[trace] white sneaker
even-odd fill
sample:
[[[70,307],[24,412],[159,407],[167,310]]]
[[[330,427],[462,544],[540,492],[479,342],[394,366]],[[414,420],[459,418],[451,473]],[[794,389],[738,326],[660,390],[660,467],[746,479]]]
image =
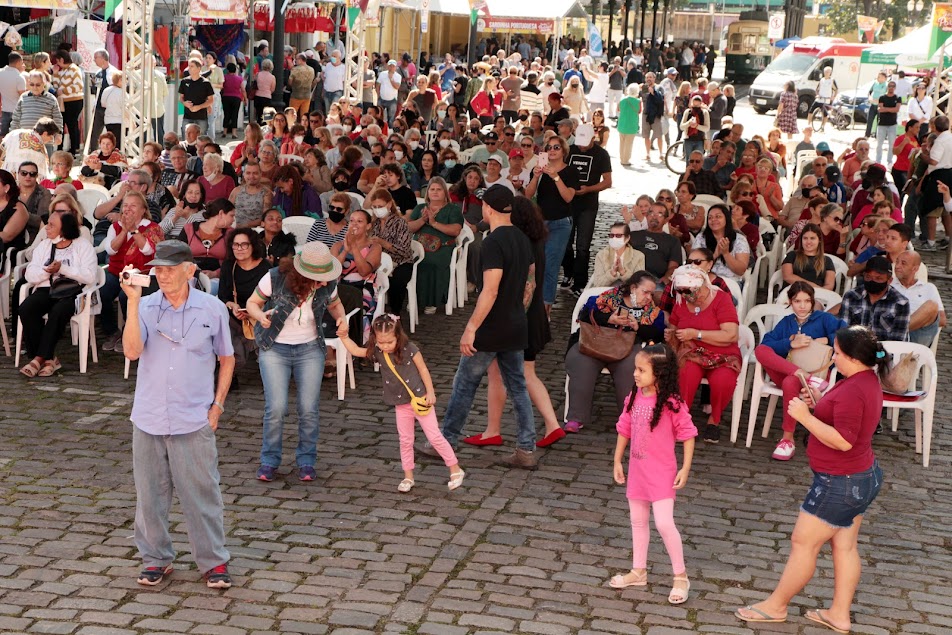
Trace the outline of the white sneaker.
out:
[[[795,444],[791,441],[784,439],[782,439],[776,447],[772,455],[773,460],[787,461],[791,459],[795,452]]]

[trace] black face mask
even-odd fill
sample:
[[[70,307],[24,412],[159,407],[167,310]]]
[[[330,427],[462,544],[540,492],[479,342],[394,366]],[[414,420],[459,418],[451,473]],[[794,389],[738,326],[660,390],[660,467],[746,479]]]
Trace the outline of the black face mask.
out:
[[[329,219],[335,223],[339,223],[343,221],[346,215],[344,212],[328,211],[328,215]]]
[[[335,190],[340,191],[346,191],[349,187],[349,183],[346,181],[335,181],[333,185]]]
[[[810,195],[810,191],[814,188],[802,188],[801,192],[803,197],[807,199]]]
[[[888,283],[886,282],[879,282],[867,280],[864,280],[864,286],[866,290],[869,294],[878,295],[882,293],[887,289]]]
[[[519,116],[519,120],[524,121],[528,120],[528,115],[526,114],[520,114]]]

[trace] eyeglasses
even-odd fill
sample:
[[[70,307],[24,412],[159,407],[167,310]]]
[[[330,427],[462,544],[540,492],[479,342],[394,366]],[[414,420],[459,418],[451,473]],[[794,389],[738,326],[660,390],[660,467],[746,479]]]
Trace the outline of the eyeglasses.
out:
[[[752,196],[752,192],[750,191],[746,191],[742,192],[738,192],[737,196],[740,197],[748,197]]]
[[[163,337],[174,344],[178,345],[184,342],[189,332],[196,321],[194,318],[186,329],[184,325],[185,318],[184,311],[182,311],[182,317],[183,333],[181,338],[177,339],[167,334],[157,327],[161,322],[164,315],[172,306],[161,309],[157,321],[156,331]]]
[[[251,243],[249,242],[234,242],[233,244],[233,248],[236,249],[246,249],[251,247]]]
[[[673,199],[672,197],[662,196],[658,196],[656,200],[661,201],[673,201]]]
[[[700,160],[689,160],[688,163],[691,164],[699,164],[703,162]]]
[[[552,151],[557,150],[561,151],[563,146],[555,144],[557,145],[546,145],[544,148],[545,151]]]
[[[73,211],[72,209],[67,207],[68,208],[56,208],[52,209],[53,213],[72,213]]]
[[[485,143],[485,145],[496,145],[498,141],[494,140],[486,140]]]
[[[328,206],[328,207],[330,211],[339,212],[346,212],[345,208],[337,206],[331,205]]]
[[[709,260],[701,258],[703,259],[690,259],[686,260],[686,264],[691,264],[696,266],[700,266],[703,263],[707,262]]]
[[[610,233],[609,236],[611,238],[623,238],[625,237],[624,233]]]
[[[534,144],[530,143],[526,144],[520,144],[522,148],[532,148]]]
[[[504,133],[504,136],[509,137],[514,137],[515,135],[514,133],[510,133],[506,132],[508,133]]]
[[[844,218],[842,217],[833,217],[833,222],[837,224],[843,224],[844,220]]]
[[[20,169],[19,174],[19,175],[25,177],[29,177],[33,178],[37,177],[38,173],[39,172],[29,172],[21,170]]]

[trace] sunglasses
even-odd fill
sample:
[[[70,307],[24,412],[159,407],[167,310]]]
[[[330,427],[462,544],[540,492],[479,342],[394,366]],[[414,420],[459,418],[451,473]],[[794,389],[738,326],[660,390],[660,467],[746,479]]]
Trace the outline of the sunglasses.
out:
[[[524,148],[532,148],[534,144],[530,143],[528,144],[519,144]]]
[[[498,141],[494,140],[487,140],[486,142],[485,140],[485,145],[496,145]]]
[[[59,208],[52,211],[55,213],[71,213],[74,211],[70,208]]]
[[[514,133],[504,133],[504,136],[509,137],[513,137],[515,136]]]
[[[545,152],[546,151],[550,151],[557,150],[561,151],[563,146],[559,145],[548,145],[544,147]]]
[[[696,288],[676,288],[675,287],[674,292],[678,294],[690,294],[696,291],[698,289]]]
[[[740,197],[748,197],[752,196],[752,192],[750,191],[746,191],[742,192],[738,192],[737,196]]]
[[[837,224],[843,224],[844,220],[844,218],[842,217],[833,217],[833,222]]]
[[[19,175],[25,177],[29,177],[33,178],[37,177],[38,173],[39,172],[32,172],[22,171],[23,170],[19,171]]]
[[[699,164],[703,162],[700,160],[689,160],[688,163],[691,164]]]
[[[691,264],[696,266],[700,266],[702,263],[707,262],[707,259],[687,259],[685,264]]]
[[[673,201],[673,198],[671,197],[664,196],[660,196],[655,200],[662,201]]]

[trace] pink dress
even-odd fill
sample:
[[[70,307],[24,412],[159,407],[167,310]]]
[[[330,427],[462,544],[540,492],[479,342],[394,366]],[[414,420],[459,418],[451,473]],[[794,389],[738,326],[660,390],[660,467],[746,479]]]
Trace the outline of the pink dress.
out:
[[[631,500],[643,500],[651,502],[675,498],[674,481],[678,471],[678,465],[675,449],[676,442],[696,437],[698,432],[692,420],[688,406],[682,402],[679,412],[675,413],[668,408],[664,410],[656,427],[652,431],[650,424],[657,395],[645,396],[639,388],[632,408],[622,412],[616,425],[617,433],[630,440],[629,461],[626,497]]]

